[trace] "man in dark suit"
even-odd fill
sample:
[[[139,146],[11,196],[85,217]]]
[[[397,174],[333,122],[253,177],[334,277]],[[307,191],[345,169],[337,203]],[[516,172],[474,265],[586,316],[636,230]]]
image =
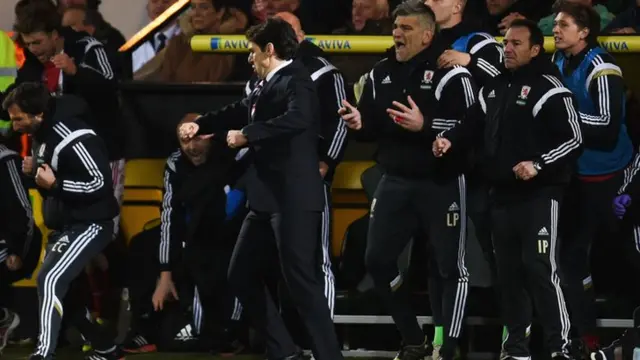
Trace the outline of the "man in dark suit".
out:
[[[339,360],[343,358],[339,346],[318,273],[322,259],[322,250],[318,235],[321,214],[324,204],[323,185],[318,166],[319,105],[315,87],[304,65],[292,59],[299,45],[294,31],[286,21],[274,18],[250,29],[246,34],[252,48],[249,60],[258,76],[262,79],[251,94],[242,100],[215,111],[200,116],[192,123],[186,123],[180,127],[180,135],[188,140],[196,135],[227,132],[226,142],[231,148],[248,147],[252,160],[247,173],[246,188],[250,212],[245,219],[230,265],[229,280],[257,329],[262,332],[266,340],[269,359],[298,359],[302,358],[262,280],[262,273],[272,251],[276,250],[287,287],[312,339],[312,350],[316,360]],[[276,247],[269,241],[274,238]],[[275,236],[267,236],[271,231]]]

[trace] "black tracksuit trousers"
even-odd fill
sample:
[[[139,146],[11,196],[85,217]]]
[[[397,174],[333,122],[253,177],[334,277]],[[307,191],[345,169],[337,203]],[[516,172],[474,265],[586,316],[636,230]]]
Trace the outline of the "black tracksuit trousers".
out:
[[[63,316],[68,317],[78,329],[91,343],[97,351],[108,351],[114,347],[113,339],[105,335],[104,331],[97,325],[88,320],[85,298],[74,289],[76,280],[90,260],[99,254],[112,241],[113,223],[109,220],[101,223],[83,224],[77,224],[59,232],[54,232],[49,235],[49,243],[46,255],[37,280],[38,284],[40,327],[38,346],[35,353],[49,359],[55,351]]]
[[[538,318],[543,327],[548,348],[552,353],[559,352],[566,353],[570,328],[570,323],[557,269],[558,231],[558,221],[559,201],[545,194],[533,194],[525,199],[512,201],[507,204],[494,204],[492,210],[492,228],[502,306],[503,323],[508,327],[508,335],[502,349],[511,357],[529,357],[528,338],[532,320],[532,302],[535,307]]]
[[[622,183],[622,173],[609,179],[596,182],[588,182],[577,180],[568,188],[566,200],[563,205],[561,234],[562,242],[560,251],[561,255],[561,273],[574,332],[577,337],[596,334],[596,315],[595,297],[590,268],[591,259],[590,250],[593,243],[598,237],[606,234],[607,239],[615,233],[615,219],[612,209],[612,203]]]
[[[405,344],[412,345],[423,344],[424,335],[417,321],[415,312],[411,308],[409,301],[408,287],[403,285],[403,274],[399,274],[397,259],[410,240],[413,233],[420,227],[428,234],[437,264],[439,275],[443,280],[442,302],[444,321],[444,341],[441,351],[442,356],[446,359],[452,358],[461,332],[468,290],[468,273],[464,263],[466,234],[466,216],[465,181],[463,175],[444,182],[438,182],[428,179],[412,179],[386,174],[379,183],[372,202],[365,262],[380,295],[402,336]]]

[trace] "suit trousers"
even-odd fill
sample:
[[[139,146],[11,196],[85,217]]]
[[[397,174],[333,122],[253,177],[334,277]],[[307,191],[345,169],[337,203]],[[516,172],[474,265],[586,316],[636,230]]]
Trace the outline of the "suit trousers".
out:
[[[261,333],[266,341],[268,359],[279,359],[295,354],[298,350],[264,282],[264,273],[269,263],[279,258],[280,268],[285,284],[293,302],[296,307],[311,338],[312,350],[315,360],[339,360],[343,358],[338,342],[324,290],[324,285],[321,265],[323,257],[322,245],[318,235],[322,213],[295,209],[288,209],[280,213],[268,213],[251,210],[245,219],[232,256],[228,274],[230,283],[255,329]]]
[[[532,301],[543,328],[548,349],[553,353],[567,353],[570,322],[557,270],[558,232],[558,221],[559,201],[543,194],[503,205],[494,205],[492,209],[492,230],[500,291],[503,322],[507,327],[508,335],[503,345],[503,350],[511,357],[530,357],[528,342],[532,319]]]
[[[465,181],[463,175],[444,181],[436,181],[429,179],[411,179],[385,174],[378,185],[371,206],[367,248],[365,255],[366,266],[373,279],[375,286],[407,345],[415,345],[423,343],[424,335],[418,324],[415,312],[410,307],[408,286],[403,286],[404,274],[398,273],[397,260],[417,229],[421,229],[427,233],[437,266],[438,276],[444,280],[441,292],[433,295],[443,298],[440,303],[445,335],[441,353],[445,359],[453,357],[462,328],[468,290],[468,272],[464,263],[466,242],[466,214]]]

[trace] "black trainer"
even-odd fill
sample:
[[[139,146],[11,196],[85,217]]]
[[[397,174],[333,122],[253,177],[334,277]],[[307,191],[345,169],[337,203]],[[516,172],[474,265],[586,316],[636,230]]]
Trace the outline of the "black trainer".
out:
[[[430,352],[429,349],[428,342],[426,338],[424,343],[420,345],[403,345],[402,347],[394,359],[395,360],[424,360],[427,356],[431,355],[432,349]]]

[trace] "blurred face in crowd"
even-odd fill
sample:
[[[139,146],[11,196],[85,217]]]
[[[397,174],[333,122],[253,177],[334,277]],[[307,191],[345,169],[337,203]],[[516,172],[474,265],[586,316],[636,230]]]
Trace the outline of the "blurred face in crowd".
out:
[[[147,12],[150,19],[153,20],[155,19],[165,11],[178,0],[148,0],[147,7]]]
[[[591,6],[593,5],[591,0],[563,0],[570,3],[575,3],[587,6]]]
[[[454,15],[462,13],[464,9],[464,5],[463,0],[426,0],[425,4],[431,8],[436,16],[436,20],[439,25],[444,25],[450,23]]]
[[[273,44],[269,43],[266,45],[264,51],[255,43],[251,42],[250,47],[251,52],[249,56],[249,62],[252,66],[256,74],[260,79],[265,79],[268,73],[276,66],[274,61],[275,57],[275,50]]]
[[[41,63],[47,63],[58,51],[58,45],[62,39],[59,35],[57,31],[54,30],[53,32],[49,33],[42,31],[26,34],[21,34],[21,37],[26,48],[35,56],[36,56]]]
[[[12,123],[12,127],[14,131],[21,133],[25,133],[32,134],[36,132],[42,122],[43,114],[34,115],[26,113],[16,104],[12,104],[7,110],[10,119]]]
[[[85,25],[85,21],[86,13],[83,9],[71,8],[64,11],[62,22],[63,27],[64,26],[70,27],[74,30],[79,32],[83,31],[93,35],[95,31],[95,27],[91,26]]]
[[[291,13],[287,12],[280,12],[282,13],[278,13],[274,16],[280,18],[290,24],[294,30],[295,31],[298,42],[302,42],[305,38],[305,34],[302,28],[301,24],[299,20],[296,16]]]
[[[217,31],[221,23],[221,20],[224,13],[224,9],[216,10],[212,0],[191,0],[191,6],[190,11],[191,19],[191,23],[194,29],[198,32],[202,32],[209,31],[213,32]]]
[[[486,0],[486,3],[488,11],[490,15],[499,15],[509,8],[516,0]]]
[[[189,159],[193,165],[197,166],[201,165],[206,162],[209,151],[211,147],[211,136],[207,135],[200,135],[195,137],[190,140],[186,140],[180,139],[180,146],[183,152]]]
[[[393,36],[396,55],[396,59],[402,63],[409,60],[429,46],[433,37],[433,29],[431,29],[426,18],[416,15],[408,16],[397,16],[394,22]]]
[[[555,45],[557,49],[567,52],[572,52],[572,49],[577,48],[581,50],[584,45],[589,32],[587,28],[580,29],[576,23],[574,18],[562,12],[559,12],[556,17],[554,23],[553,33]]]
[[[360,31],[364,28],[366,21],[370,19],[375,19],[377,14],[377,5],[376,0],[353,0],[352,7],[352,24],[355,30]]]
[[[510,70],[515,70],[531,62],[531,60],[539,54],[541,50],[540,45],[531,45],[530,38],[530,33],[527,27],[512,27],[507,32],[503,41],[505,57],[505,67]]]
[[[80,6],[84,7],[87,6],[87,0],[60,0],[59,2],[60,6],[63,10],[69,7],[76,6]]]
[[[253,7],[253,12],[261,21],[276,14],[280,12],[295,12],[299,6],[299,0],[254,0]]]

